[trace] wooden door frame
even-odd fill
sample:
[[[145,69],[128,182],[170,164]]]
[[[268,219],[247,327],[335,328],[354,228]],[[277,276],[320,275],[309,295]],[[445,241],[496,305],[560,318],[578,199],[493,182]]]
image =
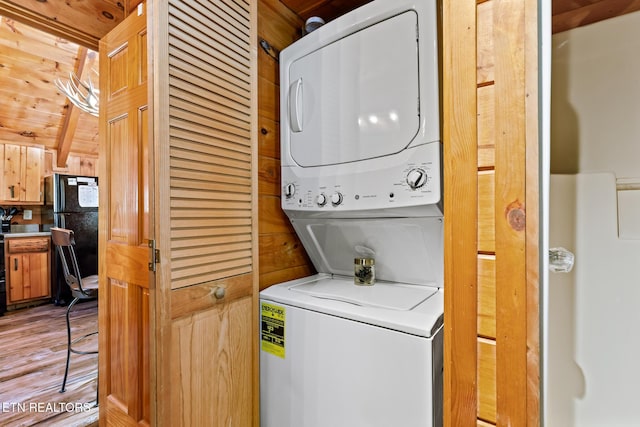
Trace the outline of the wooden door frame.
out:
[[[517,3],[500,0],[488,0],[484,2],[443,2],[443,126],[445,205],[445,425],[452,427],[464,425],[492,425],[479,418],[481,404],[488,405],[497,425],[538,425],[540,421],[539,306],[539,184],[538,97],[538,1],[533,0]],[[478,329],[480,306],[480,238],[489,235],[495,269],[491,284],[494,290],[492,314],[496,326],[489,357],[479,351],[482,343]],[[478,116],[487,113],[492,115],[489,121],[493,138],[489,147],[481,147]],[[478,91],[484,84],[493,86],[493,111],[479,104]],[[484,167],[491,171],[489,201],[483,200],[488,194],[480,194],[478,178]],[[479,19],[478,9],[482,5],[492,9],[487,23]],[[484,72],[483,65],[491,68],[492,78],[480,84],[478,74]],[[479,157],[488,148],[491,153],[489,166],[482,166]],[[488,211],[479,212],[479,205],[486,207],[488,202]],[[480,220],[483,213],[492,218]]]
[[[164,249],[164,255],[171,253],[164,248],[170,248],[170,235],[162,230],[170,230],[170,220],[168,215],[160,215],[160,209],[169,205],[170,195],[166,192],[156,193],[155,188],[169,188],[169,176],[159,172],[169,170],[169,122],[160,118],[169,109],[169,98],[168,91],[159,89],[158,80],[168,81],[169,72],[166,52],[160,52],[159,46],[168,46],[168,31],[160,31],[168,28],[167,13],[162,13],[162,7],[168,7],[165,1],[159,4],[152,0],[147,0],[148,26],[149,36],[148,40],[149,72],[149,106],[153,124],[149,130],[149,158],[153,160],[153,186],[149,192],[155,195],[152,202],[153,210],[151,232],[159,250]],[[170,419],[170,404],[157,405],[159,401],[169,402],[170,389],[159,379],[171,378],[169,363],[171,355],[171,285],[171,264],[162,260],[156,265],[155,284],[151,293],[149,312],[150,316],[150,359],[151,421],[152,425],[158,425],[158,419]]]

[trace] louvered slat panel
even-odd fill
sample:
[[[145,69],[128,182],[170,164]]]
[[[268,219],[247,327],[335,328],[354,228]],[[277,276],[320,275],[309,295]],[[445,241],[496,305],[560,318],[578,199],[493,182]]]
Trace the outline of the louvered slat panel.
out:
[[[196,141],[183,140],[178,138],[174,138],[173,143],[174,148],[173,151],[175,156],[179,157],[181,153],[195,153],[213,155],[221,158],[221,164],[229,165],[233,166],[235,164],[242,165],[244,166],[236,166],[241,169],[246,169],[246,162],[251,161],[251,155],[218,147],[202,144]]]
[[[176,43],[175,46],[179,46],[183,42],[187,47],[187,51],[193,51],[195,48],[205,56],[215,61],[219,61],[233,69],[237,72],[247,76],[250,74],[250,70],[241,63],[238,63],[225,56],[223,53],[216,49],[212,49],[209,45],[203,44],[194,40],[190,40],[189,34],[181,29],[172,29],[172,30],[170,35],[176,39]],[[196,46],[188,44],[196,42]]]
[[[183,178],[193,180],[213,181],[218,182],[224,182],[228,183],[233,184],[245,185],[247,180],[246,178],[239,177],[206,172],[202,171],[182,170],[176,169],[173,174],[174,178]]]
[[[245,211],[241,210],[231,210],[218,209],[216,212],[216,219],[233,218],[250,218]],[[186,210],[179,210],[177,215],[173,216],[177,220],[191,220],[195,218],[202,218],[202,211],[198,210],[184,209]]]
[[[250,73],[251,43],[246,12],[237,13],[246,7],[230,2],[185,2],[171,1],[169,7],[169,119],[171,187],[171,267],[172,285],[174,289],[250,272],[253,264],[251,246],[252,217],[251,192],[251,128]]]
[[[233,137],[238,136],[243,140],[249,137],[250,135],[249,131],[232,126],[218,120],[215,120],[202,114],[211,114],[208,110],[194,107],[188,110],[184,109],[186,102],[179,99],[173,98],[173,108],[171,109],[171,113],[174,117],[181,118],[188,121],[192,121],[206,128],[215,128],[230,135],[230,139],[238,140]]]
[[[216,162],[212,164],[226,168],[224,172],[221,169],[219,172],[234,176],[248,178],[248,168],[243,162],[248,162],[252,158],[245,153],[238,153],[225,147],[225,142],[215,138],[210,139],[221,145],[220,150],[207,150],[203,149],[204,146],[200,143],[194,143],[194,141],[188,141],[177,139],[175,148],[171,149],[171,155],[175,157],[177,163],[181,162],[197,161],[201,156],[205,157],[215,157]],[[236,154],[233,158],[229,156],[229,152]]]
[[[183,21],[188,21],[195,20],[199,28],[203,34],[212,35],[220,44],[244,58],[249,60],[249,46],[245,44],[242,39],[242,33],[236,33],[231,31],[219,22],[215,20],[213,13],[209,10],[204,8],[197,10],[188,7],[186,4],[176,3],[175,7],[172,11],[173,16],[178,19]]]
[[[208,110],[209,117],[218,120],[223,121],[228,125],[237,127],[244,130],[248,130],[246,122],[247,118],[242,116],[238,117],[234,111],[227,108],[220,104],[207,99],[191,96],[189,96],[175,87],[172,93],[176,100],[180,100],[192,108],[202,114],[201,108],[202,109]],[[177,104],[176,107],[180,108],[184,108],[184,105]]]
[[[212,86],[210,79],[211,75],[177,58],[173,62],[172,78],[182,79],[187,86],[190,83],[197,86],[202,86],[207,89],[211,89],[218,95],[225,98],[218,100],[221,102],[227,99],[233,102],[226,104],[235,108],[241,107],[243,112],[248,113],[248,93],[239,90],[234,86],[228,84],[220,79],[215,80],[216,86]],[[171,87],[177,87],[181,84],[175,81],[170,81]],[[236,102],[239,104],[232,103]]]
[[[247,226],[241,226],[237,227],[226,227],[222,228],[212,227],[207,230],[207,236],[226,236],[247,234],[251,232],[251,228]],[[171,234],[171,239],[201,238],[203,234],[203,230],[200,228],[193,228],[189,229],[172,229]]]
[[[171,16],[169,21],[171,25],[169,35],[175,37],[192,44],[193,48],[204,51],[212,51],[212,44],[209,42],[216,39],[215,34],[203,34],[200,30],[189,27],[189,31],[182,31],[182,28],[187,28],[188,24]],[[249,74],[249,67],[244,65],[248,63],[247,58],[220,43],[219,43],[214,46],[213,51],[220,53],[217,56],[227,63],[240,71],[245,70]]]
[[[187,240],[174,240],[174,251],[178,254],[177,257],[180,257],[181,252],[178,250],[185,248],[198,248],[202,246],[218,245],[222,243],[229,243],[250,241],[250,236],[243,234],[236,235],[210,236],[202,237],[198,237]]]
[[[172,87],[178,87],[182,84],[183,86],[200,87],[210,90],[218,96],[223,97],[223,99],[218,99],[218,101],[233,108],[240,109],[240,113],[248,114],[248,99],[249,93],[239,89],[235,86],[224,82],[217,78],[216,86],[211,86],[209,82],[211,81],[211,74],[203,71],[177,59],[175,62],[176,66],[172,71],[172,77],[170,83]],[[180,99],[180,94],[175,91],[170,91],[170,96]],[[182,79],[184,83],[180,83],[177,79]],[[199,92],[196,92],[192,97]]]
[[[250,172],[243,168],[237,166],[238,161],[228,160],[228,162],[215,164],[200,162],[202,169],[194,171],[193,169],[176,169],[176,178],[183,178],[189,180],[197,179],[195,180],[208,181],[240,185],[246,185],[248,180],[247,173]],[[184,166],[185,164],[189,165],[189,160],[178,158],[171,164],[177,167]],[[204,156],[206,155],[198,152],[186,152],[184,153],[173,150],[172,153],[182,155]]]
[[[251,241],[241,241],[239,242],[226,242],[223,244],[217,245],[216,248],[217,253],[231,252],[236,251],[242,251],[251,249]],[[196,256],[200,256],[200,248],[196,246],[192,247],[188,247],[183,248],[174,250],[174,260],[184,259],[188,259]]]
[[[211,265],[221,262],[231,262],[246,258],[251,256],[250,249],[243,249],[235,247],[216,247],[216,252],[207,254],[206,256],[200,254],[186,258],[181,259],[179,258],[172,260],[172,267],[177,273],[178,277],[184,267],[187,274],[192,274],[194,265],[199,269],[203,268],[207,268]]]
[[[170,130],[172,139],[180,138],[191,141],[197,142],[201,142],[205,144],[210,144],[211,135],[203,134],[197,134],[193,133],[192,128],[184,131],[176,127]],[[234,151],[236,151],[250,155],[251,153],[250,147],[243,145],[229,144],[225,145],[219,142],[216,145],[217,148],[225,148]]]
[[[200,220],[198,226],[201,227],[211,228],[216,227],[227,227],[247,225],[251,224],[251,218],[205,218]],[[176,220],[172,221],[172,226],[178,228],[189,228],[193,226],[193,219],[186,220]]]
[[[230,0],[219,1],[217,6],[220,8],[220,11],[226,14],[231,18],[236,20],[242,23],[248,28],[249,23],[247,18],[248,16],[249,8],[246,2],[239,2]]]
[[[196,186],[189,188],[181,188],[173,189],[172,187],[171,194],[172,198],[180,198],[196,200],[204,199],[208,200],[231,201],[242,201],[251,202],[251,196],[244,194],[237,194],[232,192],[220,191],[216,191],[209,189],[202,189],[199,181]]]
[[[205,124],[194,122],[198,117],[181,111],[176,109],[171,109],[170,125],[173,129],[170,130],[172,137],[176,134],[172,131],[177,128],[179,130],[181,129],[205,135],[208,135],[213,138],[217,138],[221,140],[221,142],[227,141],[239,145],[236,147],[229,145],[227,146],[231,149],[240,149],[240,146],[250,147],[250,142],[247,142],[247,138],[240,137],[218,129],[214,127],[209,127]],[[178,117],[176,114],[179,114],[183,117]]]
[[[213,209],[217,210],[220,209],[250,209],[251,205],[247,202],[222,202],[218,200],[199,200],[199,208],[208,209]],[[181,199],[176,199],[171,201],[171,208],[193,208],[193,201],[189,200]]]
[[[180,269],[172,269],[172,280],[181,286],[176,287],[190,286],[194,280],[202,280],[202,283],[209,281],[215,280],[230,276],[229,272],[232,271],[236,274],[241,274],[251,272],[251,266],[246,264],[246,259],[239,258],[237,259],[225,260],[217,259],[215,265],[215,269],[211,264],[201,265],[192,265],[188,268]]]
[[[230,185],[225,183],[209,182],[200,182],[200,189],[207,191],[223,192],[225,193],[232,192],[239,195],[233,199],[241,200],[245,200],[245,197],[242,197],[243,194],[250,194],[246,187],[241,185],[235,186]],[[173,184],[175,188],[189,189],[193,186],[193,181],[189,180],[178,180],[174,179]]]
[[[200,5],[205,8],[214,15],[219,18],[218,21],[226,25],[234,28],[243,34],[247,33],[249,29],[248,9],[246,9],[239,14],[229,8],[223,3],[218,3],[215,8],[210,7],[210,1],[197,0]]]
[[[210,55],[205,62],[199,58],[194,58],[192,54],[189,51],[192,47],[178,39],[175,39],[175,44],[170,47],[169,51],[169,55],[184,60],[186,58],[194,65],[206,72],[217,76],[223,80],[246,90],[249,90],[246,80],[239,78],[234,74],[237,70],[220,60]],[[242,73],[243,77],[246,74]]]
[[[188,33],[180,30],[172,31],[176,36],[185,41],[191,39],[195,42],[192,47],[205,52],[215,50],[226,63],[241,71],[245,69],[248,74],[249,69],[243,66],[247,62],[247,57],[229,48],[221,43],[219,38],[211,37],[216,34],[207,34],[200,31],[194,27],[190,27]],[[176,27],[184,28],[189,27],[187,23],[179,19],[173,19],[169,18],[169,24]],[[211,43],[214,39],[217,43]]]

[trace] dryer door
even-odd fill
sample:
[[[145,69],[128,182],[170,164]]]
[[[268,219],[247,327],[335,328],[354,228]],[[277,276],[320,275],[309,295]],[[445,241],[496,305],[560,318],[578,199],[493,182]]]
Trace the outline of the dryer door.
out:
[[[346,163],[398,153],[408,146],[417,135],[420,127],[417,22],[416,11],[408,11],[377,23],[320,48],[294,61],[289,68],[289,87],[281,102],[289,103],[284,111],[288,116],[282,123],[289,123],[288,129],[290,141],[289,147],[291,156],[298,165],[307,167]]]

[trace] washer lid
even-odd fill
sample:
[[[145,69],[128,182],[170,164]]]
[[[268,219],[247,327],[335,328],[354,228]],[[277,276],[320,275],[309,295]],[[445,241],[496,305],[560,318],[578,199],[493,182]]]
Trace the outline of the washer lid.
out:
[[[365,286],[355,285],[352,279],[332,278],[323,278],[316,281],[295,285],[288,289],[304,293],[311,296],[345,302],[366,307],[377,307],[394,310],[410,310],[414,308],[437,292],[439,288],[406,285],[390,282],[378,282],[371,286]]]
[[[375,259],[376,276],[378,280],[399,283],[408,283],[428,287],[440,288],[444,286],[443,273],[443,221],[441,217],[412,218],[332,218],[312,217],[310,218],[296,218],[291,220],[293,226],[318,272],[352,277],[354,272],[353,262],[355,258],[361,257],[366,251],[367,257]]]
[[[431,337],[442,327],[444,300],[442,290],[437,288],[390,282],[377,282],[372,286],[363,286],[355,285],[352,277],[344,277],[319,274],[312,276],[272,286],[260,292],[260,298],[276,304],[295,307],[364,323],[427,338]]]

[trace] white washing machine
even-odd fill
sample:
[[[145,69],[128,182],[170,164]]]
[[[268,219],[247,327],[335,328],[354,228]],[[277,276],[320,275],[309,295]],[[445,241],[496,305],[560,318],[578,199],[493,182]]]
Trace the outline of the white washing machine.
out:
[[[443,231],[436,5],[435,0],[376,0],[317,29],[280,53],[282,206],[319,274],[270,287],[261,292],[260,380],[262,427],[425,427],[442,425],[443,263]],[[369,287],[354,284],[354,257],[374,258],[376,282]]]
[[[416,279],[419,275],[426,280],[418,284],[378,279],[373,286],[355,286],[353,275],[323,273],[273,286],[261,292],[261,425],[267,427],[386,427],[390,426],[421,427],[442,425],[443,292],[437,267],[443,258],[432,253],[442,249],[441,218],[388,219],[382,220],[363,220],[350,223],[343,221],[314,221],[316,238],[331,238],[334,233],[342,233],[344,245],[327,245],[327,252],[322,254],[324,261],[339,271],[353,265],[353,257],[344,253],[357,244],[364,244],[376,249],[376,266],[384,277],[389,277],[389,271],[399,271],[398,278]]]
[[[353,287],[353,279],[321,274],[270,288],[261,301],[263,333],[278,340],[274,346],[261,349],[262,426],[348,427],[383,426],[423,427],[442,424],[442,293],[436,289],[393,283],[378,283],[371,288]]]

